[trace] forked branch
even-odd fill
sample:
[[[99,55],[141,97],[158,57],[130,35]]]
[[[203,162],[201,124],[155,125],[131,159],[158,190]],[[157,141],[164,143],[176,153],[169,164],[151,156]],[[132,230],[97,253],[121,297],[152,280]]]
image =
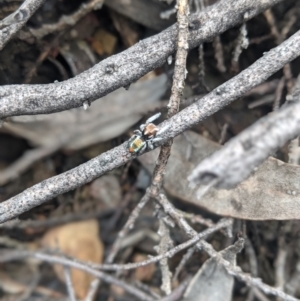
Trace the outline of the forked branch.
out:
[[[198,123],[238,98],[255,86],[263,82],[270,76],[280,69],[287,63],[291,61],[300,55],[300,30],[282,44],[271,50],[253,64],[248,68],[233,78],[217,88],[185,109],[181,111],[171,118],[162,123],[159,127],[169,126],[169,131],[163,134],[161,144],[165,143],[194,125]],[[63,193],[74,189],[87,183],[111,170],[123,165],[137,156],[136,154],[129,153],[126,142],[119,146],[102,154],[95,158],[73,169],[37,184],[14,197],[0,204],[0,223],[16,217],[22,213],[47,201]]]

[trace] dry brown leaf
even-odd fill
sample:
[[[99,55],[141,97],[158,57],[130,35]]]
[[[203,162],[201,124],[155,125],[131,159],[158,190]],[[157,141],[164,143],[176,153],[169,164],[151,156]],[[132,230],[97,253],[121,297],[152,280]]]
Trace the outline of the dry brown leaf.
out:
[[[112,55],[114,51],[117,42],[117,38],[113,35],[110,33],[102,29],[98,29],[100,30],[97,30],[93,37],[92,43],[92,47],[94,51],[100,55],[104,55],[104,54],[108,55]]]
[[[92,220],[70,223],[66,225],[60,226],[52,229],[45,234],[42,240],[43,247],[54,249],[59,249],[62,253],[80,260],[89,262],[98,263],[102,262],[104,252],[103,245],[99,237],[99,228],[97,220]],[[76,296],[81,299],[85,298],[89,288],[90,284],[94,277],[82,271],[75,269],[71,269],[71,276]],[[61,281],[65,281],[63,267],[55,264],[54,269],[58,277]]]
[[[198,188],[193,189],[189,187],[187,179],[193,169],[206,157],[221,147],[219,145],[193,132],[186,132],[188,139],[183,135],[175,138],[165,177],[164,186],[165,190],[171,195],[192,204],[206,209],[216,214],[238,218],[254,220],[267,220],[271,219],[280,220],[300,219],[300,166],[288,164],[271,157],[264,162],[251,177],[244,181],[234,189],[229,190],[212,188],[199,200],[196,193]],[[152,171],[157,158],[158,150],[140,156],[139,159],[148,170]],[[191,142],[192,148],[190,158],[187,160],[188,149]]]

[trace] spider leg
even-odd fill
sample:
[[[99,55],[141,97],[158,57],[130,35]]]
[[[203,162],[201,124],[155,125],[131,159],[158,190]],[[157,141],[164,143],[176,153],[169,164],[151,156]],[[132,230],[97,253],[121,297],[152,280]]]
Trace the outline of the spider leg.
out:
[[[159,113],[156,114],[152,116],[146,120],[146,124],[152,123],[154,120],[158,119],[161,115],[160,111]]]
[[[149,149],[153,150],[155,146],[154,144],[161,141],[162,140],[164,139],[160,137],[156,137],[152,136],[148,141],[147,139],[147,145]]]
[[[141,124],[140,127],[140,131],[143,132],[146,126],[146,124]]]
[[[156,137],[152,139],[151,138],[151,143],[154,144],[159,142],[163,140],[163,138],[161,137]]]
[[[164,133],[169,130],[170,126],[171,125],[167,125],[163,127],[164,128],[159,129],[157,133],[156,132],[156,136],[158,136]]]
[[[147,142],[145,143],[144,144],[138,152],[140,154],[142,154],[147,148],[147,144],[148,146]]]
[[[130,143],[134,141],[138,136],[137,135],[133,135],[128,141],[128,145],[130,145]]]
[[[152,140],[148,140],[147,143],[148,148],[151,150],[155,149],[154,148],[154,145]]]
[[[143,136],[142,131],[138,130],[134,130],[134,133],[136,137],[139,136]]]

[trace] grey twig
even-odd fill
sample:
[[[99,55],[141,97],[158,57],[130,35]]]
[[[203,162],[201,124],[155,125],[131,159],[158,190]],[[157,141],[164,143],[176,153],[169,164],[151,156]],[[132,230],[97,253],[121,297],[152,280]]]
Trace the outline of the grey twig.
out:
[[[188,46],[188,5],[187,0],[180,0],[178,3],[178,12],[177,16],[178,20],[178,26],[177,49],[174,72],[174,78],[172,86],[172,92],[168,106],[168,116],[169,118],[178,112],[181,96],[183,91],[186,68],[186,61]],[[107,260],[110,264],[117,253],[123,237],[127,234],[129,230],[133,228],[136,220],[142,209],[153,195],[156,196],[159,194],[162,184],[163,177],[165,169],[170,153],[172,143],[171,139],[166,145],[162,146],[153,174],[152,179],[151,186],[147,189],[145,194],[131,214],[128,220],[118,235],[117,239],[113,245]]]
[[[241,27],[240,26],[240,31],[239,35],[237,39],[236,46],[234,50],[232,59],[231,66],[232,69],[236,74],[239,70],[239,58],[243,50],[243,49],[247,49],[249,45],[249,40],[247,36],[248,32],[246,23],[243,23]]]
[[[191,279],[189,278],[184,281],[183,280],[175,290],[169,295],[161,299],[160,301],[173,301],[182,300],[182,297]]]
[[[279,82],[277,87],[275,91],[275,98],[273,104],[273,111],[275,111],[279,109],[280,107],[280,103],[282,96],[283,90],[285,86],[285,79],[286,78],[282,77]]]
[[[161,300],[161,294],[158,293],[154,291],[152,287],[138,280],[136,280],[135,279],[134,284],[137,288],[139,288],[146,293],[147,293],[153,297],[155,299]]]
[[[178,34],[177,39],[177,51],[176,53],[173,80],[170,99],[168,106],[168,118],[170,118],[178,112],[181,99],[182,98],[186,75],[186,61],[189,47],[188,44],[189,33],[188,24],[189,20],[188,19],[189,11],[188,0],[177,0],[177,5],[178,9],[177,14]],[[151,185],[149,189],[152,197],[157,197],[160,192],[167,164],[171,151],[173,141],[172,139],[162,146],[159,155],[154,171]],[[158,249],[159,254],[164,253],[169,249],[172,244],[168,228],[161,216],[160,217],[160,223],[159,232],[161,236],[161,240]],[[167,257],[160,260],[160,265],[162,273],[162,283],[161,288],[168,296],[171,292],[171,273],[169,269]]]
[[[275,261],[275,276],[276,282],[275,284],[279,289],[284,290],[285,285],[286,281],[286,269],[287,263],[286,265],[288,253],[286,246],[284,245],[283,244],[282,239],[283,241],[282,237],[279,237],[279,248]]]
[[[15,12],[8,16],[0,22],[0,51],[4,47],[11,38],[24,26],[29,19],[34,13],[42,4],[45,0],[26,0]]]
[[[84,265],[84,264],[93,269],[101,270],[106,271],[121,271],[134,269],[148,265],[152,263],[158,262],[164,258],[170,258],[172,257],[181,251],[194,245],[200,240],[204,239],[208,236],[215,232],[230,226],[233,222],[231,218],[224,218],[214,225],[201,232],[196,234],[195,236],[183,243],[176,246],[165,253],[152,257],[144,261],[139,262],[135,263],[119,264],[91,264],[79,261],[73,258],[73,260]],[[0,252],[0,262],[3,262],[17,259],[17,258],[29,256],[39,256],[39,254],[47,256],[48,254],[37,252],[32,253],[30,252],[16,251],[2,254]]]
[[[287,63],[291,61],[300,55],[300,30],[282,44],[271,50],[249,67],[230,80],[226,82],[188,107],[178,113],[158,126],[159,128],[168,127],[168,131],[163,134],[161,144],[185,131],[192,126],[198,123],[240,97],[254,87],[263,82]],[[63,193],[71,190],[83,185],[104,174],[136,158],[136,154],[129,153],[126,141],[125,143],[73,169],[44,181],[29,188],[18,195],[4,202],[0,203],[0,223],[16,217],[22,213],[27,211]],[[289,122],[293,122],[291,117],[296,114],[290,116],[286,116]],[[281,110],[278,114],[282,114]]]
[[[224,61],[225,63],[223,47],[222,42],[220,38],[220,36],[216,36],[213,41],[214,52],[214,56],[217,62],[217,69],[222,73],[226,72],[226,67]]]
[[[115,260],[114,259],[118,252],[122,243],[123,238],[127,235],[129,231],[133,229],[136,220],[140,214],[140,213],[149,200],[150,196],[149,192],[146,191],[145,195],[142,198],[134,209],[131,213],[127,221],[123,227],[119,232],[117,238],[112,246],[109,254],[107,258],[106,262],[111,263]]]
[[[175,271],[172,281],[173,283],[177,281],[179,274],[188,261],[192,256],[197,249],[197,246],[195,245],[191,247],[187,250],[187,251],[182,257],[180,262],[176,268]]]
[[[265,293],[275,296],[280,297],[287,301],[299,301],[299,300],[283,292],[282,290],[275,288],[263,283],[260,279],[254,278],[250,275],[244,273],[237,267],[230,265],[228,261],[224,259],[220,253],[214,250],[210,244],[203,240],[201,240],[196,245],[199,250],[203,250],[207,253],[212,257],[218,260],[219,263],[223,265],[226,269],[228,273],[234,276],[244,282],[248,285],[257,287]],[[177,211],[173,206],[166,198],[162,193],[158,200],[160,204],[163,208],[166,213],[170,215],[181,229],[190,237],[194,237],[197,233],[185,220]],[[242,249],[245,240],[241,238],[231,247],[239,249]]]
[[[95,296],[97,292],[99,286],[101,282],[100,279],[96,278],[97,279],[94,279],[91,283],[86,297],[84,301],[93,301],[95,298]]]
[[[188,180],[195,184],[208,184],[214,181],[214,186],[229,189],[234,187],[249,176],[254,169],[259,165],[272,153],[279,147],[285,145],[283,144],[300,134],[300,101],[285,107],[261,119],[231,140],[221,149],[202,161],[192,172]]]
[[[66,214],[59,216],[50,217],[44,220],[24,220],[14,219],[6,222],[2,224],[0,224],[0,228],[15,229],[37,228],[42,229],[51,228],[59,225],[66,224],[71,222],[91,219],[95,218],[99,218],[107,216],[114,212],[114,208],[110,208],[106,209],[97,209],[93,211],[83,212],[78,212]]]
[[[169,249],[173,247],[173,241],[172,241],[170,236],[170,232],[162,217],[163,216],[159,217],[159,228],[158,233],[161,237],[159,245],[155,247],[155,249],[159,255],[162,254],[166,253]],[[172,274],[170,271],[168,263],[168,259],[169,258],[165,257],[160,260],[160,266],[162,274],[162,280],[161,289],[165,292],[166,296],[170,294],[172,290],[171,283],[171,278]]]
[[[79,262],[80,261],[73,260],[60,256],[51,255],[43,253],[26,251],[13,251],[7,252],[0,253],[0,262],[6,262],[20,259],[28,257],[32,257],[52,264],[58,264],[69,267],[75,268],[86,272],[102,280],[107,283],[116,285],[122,287],[126,291],[137,297],[140,300],[149,301],[153,301],[154,299],[148,296],[148,295],[123,281],[116,278],[110,275],[97,270],[91,267],[87,264]]]
[[[170,258],[179,252],[194,245],[198,241],[205,238],[209,235],[219,230],[223,229],[232,225],[232,219],[221,219],[218,223],[197,234],[189,240],[181,244],[176,246],[165,253],[152,257],[144,261],[139,262],[135,263],[119,264],[107,264],[93,265],[93,267],[99,269],[107,271],[114,271],[134,269],[143,266],[145,266],[151,263],[157,262],[164,258]]]
[[[65,15],[60,18],[58,22],[49,24],[45,24],[43,25],[39,28],[35,29],[36,28],[31,28],[29,29],[31,34],[38,39],[40,39],[49,34],[57,31],[61,31],[69,27],[74,25],[83,17],[93,10],[96,10],[101,8],[103,4],[104,0],[92,0],[87,3],[83,3],[79,8],[77,11],[70,15]]]
[[[102,61],[87,71],[73,78],[63,82],[44,85],[12,85],[0,87],[0,120],[10,116],[39,114],[56,112],[82,106],[85,101],[90,103],[120,87],[126,87],[150,71],[164,64],[169,56],[173,54],[176,50],[177,28],[176,24],[157,35],[139,42],[135,45],[123,52]],[[230,0],[226,1],[221,1],[200,13],[194,14],[189,17],[189,47],[190,49],[206,41],[210,41],[215,36],[220,34],[229,28],[245,21],[253,17],[282,0],[266,0],[262,1],[244,0]]]
[[[64,266],[64,271],[65,281],[67,288],[69,299],[71,301],[76,301],[74,289],[72,281],[71,276],[70,268],[68,266]]]
[[[177,49],[175,61],[174,76],[171,91],[172,91],[170,99],[168,106],[168,117],[170,118],[175,115],[178,111],[181,98],[185,82],[186,68],[186,62],[188,47],[188,39],[189,35],[188,26],[188,15],[189,13],[187,0],[179,0],[178,3],[178,7],[177,18],[178,22]],[[165,171],[165,170],[170,154],[172,142],[172,139],[167,139],[169,140],[166,144],[162,146],[155,166],[150,187],[146,191],[146,195],[142,198],[147,200],[151,197],[157,197],[160,192]]]
[[[187,55],[189,47],[188,41],[189,37],[189,28],[188,30],[189,21],[188,17],[189,13],[188,0],[178,0],[177,2],[178,10],[177,14],[178,28],[177,44],[176,46],[177,50],[176,54],[174,71],[172,87],[170,100],[168,106],[168,117],[170,118],[178,112],[179,108],[180,101],[182,96],[185,82],[186,72],[186,63]]]
[[[300,164],[300,140],[299,136],[298,136],[289,143],[289,148],[288,157],[289,157],[288,161],[290,164],[294,164],[296,165]],[[300,97],[300,73],[297,78],[293,87],[288,95],[287,94],[286,101],[287,103],[295,101],[299,101]]]
[[[288,33],[296,20],[296,19],[295,15],[290,13],[289,11],[288,15],[287,13],[289,20],[284,27],[281,32],[279,32],[275,18],[275,17],[272,12],[271,8],[264,12],[264,15],[270,27],[271,33],[275,39],[275,40],[278,46],[284,39],[285,39]],[[285,82],[282,84],[286,84],[288,92],[290,92],[292,86],[293,78],[292,72],[290,64],[288,64],[284,66],[283,71]]]

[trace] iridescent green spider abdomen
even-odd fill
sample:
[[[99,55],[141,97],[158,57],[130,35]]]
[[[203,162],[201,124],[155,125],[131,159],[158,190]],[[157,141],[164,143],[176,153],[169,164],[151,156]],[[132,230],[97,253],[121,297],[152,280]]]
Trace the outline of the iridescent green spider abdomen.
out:
[[[145,149],[146,147],[146,143],[144,139],[140,136],[134,135],[129,141],[129,152],[132,153],[138,153]]]

